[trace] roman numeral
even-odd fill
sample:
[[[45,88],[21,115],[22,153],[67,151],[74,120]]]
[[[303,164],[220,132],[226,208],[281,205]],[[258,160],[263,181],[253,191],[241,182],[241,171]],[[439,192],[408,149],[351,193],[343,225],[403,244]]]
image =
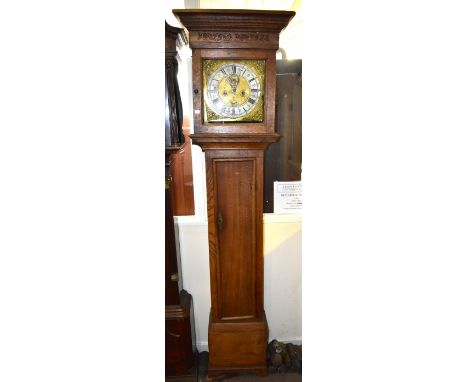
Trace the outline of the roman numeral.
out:
[[[249,97],[248,102],[252,104],[252,106],[255,102],[255,100]]]
[[[255,78],[251,78],[249,81],[249,83],[256,80]]]

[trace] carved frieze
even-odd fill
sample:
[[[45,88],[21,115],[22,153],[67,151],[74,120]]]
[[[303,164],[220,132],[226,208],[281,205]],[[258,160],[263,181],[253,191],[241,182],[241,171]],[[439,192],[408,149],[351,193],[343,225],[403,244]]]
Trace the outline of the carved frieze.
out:
[[[217,42],[222,41],[229,41],[233,38],[231,33],[226,33],[206,32],[198,32],[198,39],[200,40],[209,41],[213,41]]]
[[[242,33],[235,33],[235,36],[236,40],[243,41],[269,41],[269,36],[268,34],[254,33],[244,33],[240,32]]]
[[[245,47],[250,48],[256,45],[260,48],[267,49],[277,49],[279,40],[277,34],[265,32],[233,31],[193,31],[189,37],[191,48],[208,48],[216,46],[218,48],[241,48]]]
[[[239,32],[237,33],[223,32],[198,32],[198,40],[219,42],[221,41],[225,42],[230,41],[239,41],[243,42],[248,41],[269,41],[271,37],[267,34],[257,33]]]

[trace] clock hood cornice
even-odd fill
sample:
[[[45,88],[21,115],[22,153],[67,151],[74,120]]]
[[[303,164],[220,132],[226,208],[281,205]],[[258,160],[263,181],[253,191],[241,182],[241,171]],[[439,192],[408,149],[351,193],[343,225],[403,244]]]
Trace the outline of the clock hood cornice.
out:
[[[220,27],[228,31],[260,32],[271,33],[280,33],[294,16],[296,12],[290,11],[250,10],[239,9],[174,9],[173,12],[176,16],[189,31],[219,31]]]
[[[286,26],[296,12],[288,11],[246,10],[240,9],[234,10],[212,9],[175,9],[173,12],[180,22],[185,26],[189,33],[189,44],[192,49],[232,49],[239,48],[252,49],[275,50],[279,49],[279,34]]]

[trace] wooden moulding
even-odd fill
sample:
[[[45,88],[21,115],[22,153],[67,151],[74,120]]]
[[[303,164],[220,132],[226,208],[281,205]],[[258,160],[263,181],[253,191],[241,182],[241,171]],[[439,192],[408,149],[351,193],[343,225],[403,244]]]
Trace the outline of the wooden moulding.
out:
[[[276,142],[280,138],[279,134],[276,133],[272,134],[225,134],[221,135],[215,134],[191,134],[190,137],[193,143],[200,146],[203,151],[210,149],[214,150],[217,149],[254,149],[265,150],[269,144]]]
[[[165,49],[167,55],[176,56],[177,52],[176,48],[188,43],[187,35],[183,28],[174,27],[165,22]]]
[[[286,11],[231,9],[174,9],[173,12],[188,30],[199,31],[219,31],[220,26],[230,31],[240,31],[269,32],[278,34],[284,29],[295,14],[293,11]]]
[[[267,376],[266,356],[268,337],[268,326],[264,312],[260,320],[254,320],[234,322],[213,322],[211,312],[208,331],[209,350],[210,348],[209,360],[208,377],[213,378],[225,375],[230,375],[244,373],[256,373],[262,376]]]

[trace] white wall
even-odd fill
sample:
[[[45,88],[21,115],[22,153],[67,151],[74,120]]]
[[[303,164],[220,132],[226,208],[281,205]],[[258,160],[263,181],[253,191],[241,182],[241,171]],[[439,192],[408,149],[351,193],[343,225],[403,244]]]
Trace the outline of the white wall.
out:
[[[301,285],[302,281],[301,272],[301,215],[290,215],[264,214],[264,264],[265,268],[264,281],[265,310],[269,327],[270,340],[275,338],[282,341],[301,343],[302,335],[302,318],[301,314],[302,304]],[[181,255],[183,287],[192,295],[194,303],[196,336],[198,351],[207,350],[208,336],[208,319],[210,308],[209,256],[208,249],[208,236],[207,221],[192,215],[182,217],[175,217],[177,234],[179,239],[179,250]]]
[[[302,338],[302,287],[302,222],[301,215],[264,214],[264,258],[265,276],[264,280],[265,310],[270,330],[270,339],[277,339],[282,341],[300,343]]]

